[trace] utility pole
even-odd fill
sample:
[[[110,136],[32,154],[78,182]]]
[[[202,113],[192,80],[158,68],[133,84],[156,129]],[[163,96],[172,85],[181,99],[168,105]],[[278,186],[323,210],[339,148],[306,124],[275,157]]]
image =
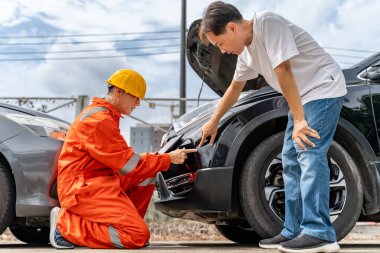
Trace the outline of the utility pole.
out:
[[[186,0],[182,0],[181,9],[181,28],[180,59],[180,98],[184,99],[186,98],[186,58],[185,60],[186,54],[185,56],[186,48]],[[181,100],[180,102],[179,115],[183,115],[186,111],[186,102],[185,100]]]
[[[75,107],[75,117],[79,115],[82,111],[83,109],[89,105],[89,96],[85,95],[79,95],[76,102]]]

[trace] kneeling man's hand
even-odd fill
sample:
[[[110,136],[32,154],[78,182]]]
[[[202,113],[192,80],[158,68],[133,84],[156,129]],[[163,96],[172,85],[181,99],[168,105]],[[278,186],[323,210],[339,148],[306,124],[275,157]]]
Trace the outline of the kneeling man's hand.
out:
[[[192,153],[197,152],[197,149],[178,149],[169,153],[168,153],[171,159],[171,163],[176,164],[183,164],[186,159],[187,159],[187,155],[188,153]]]

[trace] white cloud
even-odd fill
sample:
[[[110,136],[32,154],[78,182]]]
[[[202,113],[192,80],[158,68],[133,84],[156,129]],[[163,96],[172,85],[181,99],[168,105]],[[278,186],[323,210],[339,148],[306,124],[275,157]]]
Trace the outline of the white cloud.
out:
[[[2,26],[8,27],[24,21],[26,20],[26,17],[20,17],[18,12],[19,10],[19,3],[11,0],[4,0],[0,2],[0,24],[2,24]]]

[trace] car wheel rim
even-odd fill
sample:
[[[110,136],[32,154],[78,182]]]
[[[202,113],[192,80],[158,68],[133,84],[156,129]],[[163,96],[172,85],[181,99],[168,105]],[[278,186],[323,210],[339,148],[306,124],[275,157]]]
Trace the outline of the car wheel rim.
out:
[[[279,219],[284,223],[285,217],[285,198],[284,185],[282,175],[282,167],[281,152],[272,160],[266,170],[265,175],[264,195],[269,207],[274,214]],[[329,205],[330,211],[330,216],[331,222],[335,221],[341,213],[344,207],[346,202],[347,192],[347,188],[343,173],[338,164],[331,158],[329,158],[330,176],[330,201]]]

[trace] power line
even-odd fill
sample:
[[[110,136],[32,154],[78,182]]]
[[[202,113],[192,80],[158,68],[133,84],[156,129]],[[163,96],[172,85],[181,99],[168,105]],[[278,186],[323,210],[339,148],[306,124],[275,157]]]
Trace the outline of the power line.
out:
[[[96,52],[117,51],[131,50],[142,49],[161,48],[179,46],[181,45],[177,44],[170,44],[168,45],[149,46],[143,47],[145,46],[139,47],[134,47],[118,48],[98,49],[79,50],[75,50],[55,51],[35,51],[9,52],[0,52],[0,55],[8,55],[27,54],[40,54],[55,53],[59,54],[60,53],[77,53],[92,52]],[[352,58],[361,59],[365,59],[366,57],[350,55],[332,54],[330,55],[332,56],[339,57]]]
[[[13,59],[0,59],[0,62],[9,61],[35,61],[54,60],[72,60],[91,59],[99,59],[112,58],[131,57],[136,57],[154,55],[166,54],[170,54],[179,53],[178,51],[173,51],[175,52],[169,52],[151,53],[135,54],[127,55],[107,56],[102,56],[82,57],[75,57],[55,58],[31,58],[17,59],[11,58]],[[336,62],[339,64],[353,65],[357,63],[347,62]]]
[[[170,47],[179,46],[179,44],[169,44],[171,45],[166,45],[139,47],[133,47],[119,48],[99,49],[79,50],[59,51],[37,51],[29,52],[31,51],[25,52],[0,52],[0,55],[19,54],[36,54],[55,53],[73,53],[92,52],[96,52],[115,51],[119,51],[130,50],[141,49],[160,48]]]
[[[55,58],[35,58],[15,59],[0,59],[0,63],[2,61],[36,61],[55,60],[73,60],[92,59],[99,59],[112,58],[131,57],[149,56],[151,55],[170,54],[180,53],[178,52],[180,51],[175,51],[174,52],[170,52],[150,53],[137,54],[125,55],[105,56],[81,57],[75,57]]]
[[[61,44],[79,44],[98,43],[111,43],[109,42],[115,43],[120,42],[139,41],[151,41],[164,40],[168,40],[181,39],[178,37],[169,37],[165,38],[156,38],[136,39],[118,40],[114,40],[94,41],[83,41],[63,42],[49,42],[29,43],[0,43],[0,46],[12,46],[31,45],[42,45]]]
[[[0,36],[0,39],[23,39],[46,38],[60,38],[83,37],[95,37],[114,36],[137,35],[156,34],[173,33],[177,33],[181,31],[177,30],[165,30],[163,31],[156,31],[134,32],[130,32],[108,33],[104,33],[82,34],[70,34],[48,35],[37,35],[15,36]],[[333,47],[323,47],[327,49],[338,50],[358,52],[372,53],[376,53],[376,51],[362,50],[345,48]],[[21,43],[8,43],[11,45],[21,45]],[[76,43],[98,43],[96,42],[73,42]],[[56,43],[47,43],[50,44],[58,44]],[[106,42],[113,42],[111,41],[103,41]],[[24,43],[28,45],[30,44],[28,43]],[[42,44],[40,43],[35,43],[38,44]],[[152,39],[150,40],[154,40],[156,39]],[[170,39],[172,38],[167,38]],[[72,42],[67,42],[70,43]]]
[[[181,32],[177,30],[172,30],[174,31],[158,31],[134,32],[114,33],[109,33],[89,34],[71,34],[51,35],[38,35],[32,36],[34,35],[24,36],[0,36],[0,39],[18,39],[39,38],[50,38],[71,37],[84,37],[105,36],[114,36],[131,35],[152,34],[172,33],[179,32]]]
[[[154,53],[134,54],[128,55],[108,56],[103,56],[83,57],[75,57],[55,58],[36,58],[16,59],[0,59],[0,62],[9,61],[35,61],[54,60],[72,60],[91,59],[101,59],[112,58],[131,57],[149,56],[151,55],[170,54],[180,53],[178,52],[180,51],[176,51],[172,52],[166,52]],[[357,63],[347,62],[336,62],[339,64],[353,65]]]
[[[344,48],[332,47],[323,47],[326,49],[338,50],[347,51],[357,52],[372,53],[376,53],[376,51],[363,50],[353,49]]]
[[[115,43],[119,42],[140,41],[147,41],[166,40],[181,39],[178,37],[169,37],[165,38],[151,38],[116,40],[110,40],[88,41],[83,41],[61,42],[27,42],[5,43],[0,43],[0,46],[19,46],[38,45],[42,45],[65,44],[78,44],[101,43]],[[1,39],[9,39],[16,38],[20,39],[27,38],[48,38],[71,37],[81,37],[100,36],[104,36],[127,35],[150,34],[167,33],[180,32],[178,31],[154,31],[150,32],[142,32],[120,33],[89,34],[85,34],[67,35],[69,34],[61,35],[34,36],[0,36]],[[368,53],[376,53],[376,51],[364,50],[346,48],[332,47],[325,47],[325,49],[346,51]],[[356,58],[355,56],[351,58]]]
[[[356,64],[357,63],[347,62],[336,62],[339,64],[352,65]]]
[[[360,59],[365,59],[366,57],[357,56],[345,55],[335,54],[331,54],[332,56],[339,57],[353,58]]]

